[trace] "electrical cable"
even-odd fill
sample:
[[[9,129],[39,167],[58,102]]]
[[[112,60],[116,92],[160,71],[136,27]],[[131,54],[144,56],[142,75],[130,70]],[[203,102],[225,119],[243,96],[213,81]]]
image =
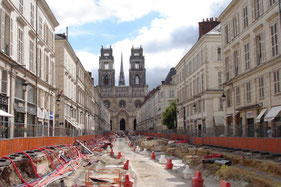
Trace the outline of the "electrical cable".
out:
[[[52,160],[48,154],[43,150],[40,148],[34,148],[44,153],[47,157],[51,163],[51,164],[56,171],[58,171],[58,169],[54,164],[52,161]]]
[[[54,154],[54,155],[61,165],[63,165],[58,157],[55,152],[50,149],[49,149],[45,147],[46,148],[41,148],[47,150]]]
[[[7,157],[3,157],[1,158],[7,159],[11,162],[16,171],[18,175],[22,181],[24,184],[25,182],[25,186],[26,185],[29,187],[31,187],[23,178],[21,174],[20,174],[18,169],[17,168],[15,164],[12,160],[11,158]]]
[[[38,173],[35,167],[32,159],[27,153],[22,151],[23,152],[16,152],[18,153],[22,153],[28,157],[31,163],[33,169],[36,175],[41,179],[43,178],[38,174]]]

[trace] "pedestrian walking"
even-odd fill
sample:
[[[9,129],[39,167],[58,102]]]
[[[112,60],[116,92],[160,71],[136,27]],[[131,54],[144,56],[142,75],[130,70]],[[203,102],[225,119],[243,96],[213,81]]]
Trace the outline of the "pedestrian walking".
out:
[[[272,131],[270,127],[269,127],[267,131],[267,136],[270,138],[272,138],[273,131]]]

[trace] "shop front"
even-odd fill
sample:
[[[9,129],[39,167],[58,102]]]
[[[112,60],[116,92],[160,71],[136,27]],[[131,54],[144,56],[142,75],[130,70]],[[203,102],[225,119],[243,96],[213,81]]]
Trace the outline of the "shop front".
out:
[[[268,113],[266,115],[264,119],[264,120],[268,125],[266,131],[268,131],[270,127],[273,132],[273,137],[281,137],[281,106],[274,106],[276,107],[272,107]]]
[[[9,138],[10,136],[10,127],[8,117],[0,116],[0,138]],[[1,110],[8,113],[8,97],[4,94],[0,94],[0,110]]]
[[[21,100],[17,99],[15,99],[14,106],[14,137],[24,137],[25,129],[25,102]]]

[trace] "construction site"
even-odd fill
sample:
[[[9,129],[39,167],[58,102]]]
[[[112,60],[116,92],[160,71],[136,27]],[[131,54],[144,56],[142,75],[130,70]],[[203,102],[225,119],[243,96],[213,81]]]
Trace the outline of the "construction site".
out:
[[[250,187],[276,187],[281,186],[281,156],[277,154],[239,149],[234,149],[202,145],[194,145],[184,140],[136,134],[113,133],[103,134],[104,135],[79,137],[72,142],[31,148],[28,150],[20,150],[1,158],[0,163],[0,187],[17,186],[17,187],[32,186],[66,187],[99,186],[106,186],[127,187],[134,186],[138,187],[157,186],[187,186],[198,187],[202,186],[213,187],[217,186]],[[24,147],[18,147],[19,150]]]

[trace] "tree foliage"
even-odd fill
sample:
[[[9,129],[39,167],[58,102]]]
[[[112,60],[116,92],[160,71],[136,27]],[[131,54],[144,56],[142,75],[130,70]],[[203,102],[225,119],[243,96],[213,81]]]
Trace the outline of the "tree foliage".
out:
[[[168,129],[171,129],[175,127],[176,119],[176,101],[173,101],[169,107],[167,107],[165,111],[162,115],[162,123],[167,126]]]

